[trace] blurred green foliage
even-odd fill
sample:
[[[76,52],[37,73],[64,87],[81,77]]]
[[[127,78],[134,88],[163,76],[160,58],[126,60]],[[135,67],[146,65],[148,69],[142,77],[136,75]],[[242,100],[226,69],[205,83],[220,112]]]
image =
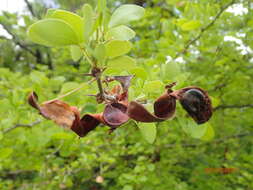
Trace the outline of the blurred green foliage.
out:
[[[28,92],[35,90],[40,96],[40,101],[52,99],[88,81],[82,74],[89,72],[90,66],[85,59],[73,61],[68,48],[49,48],[37,45],[28,40],[26,33],[27,28],[36,20],[43,17],[50,6],[42,0],[28,4],[32,7],[20,15],[3,11],[0,15],[0,24],[10,35],[0,37],[0,189],[33,189],[46,190],[50,189],[115,190],[163,190],[168,189],[187,190],[200,189],[249,190],[253,189],[253,103],[253,10],[251,0],[204,0],[189,1],[179,0],[135,0],[109,1],[108,5],[111,10],[123,3],[135,3],[146,8],[145,18],[132,24],[136,36],[133,40],[133,51],[129,54],[136,59],[136,63],[125,57],[130,64],[123,70],[124,64],[114,61],[104,73],[111,75],[135,74],[130,91],[130,99],[146,99],[150,105],[163,91],[163,86],[171,82],[178,81],[176,88],[192,85],[200,86],[208,91],[212,98],[215,109],[213,117],[206,128],[208,132],[202,139],[196,139],[201,130],[191,135],[191,121],[178,104],[175,119],[157,124],[157,136],[153,144],[148,143],[141,135],[139,128],[145,128],[131,121],[117,129],[114,133],[108,136],[108,128],[102,126],[80,139],[72,132],[63,130],[50,121],[44,119],[28,106],[26,100]],[[103,105],[97,105],[95,99],[85,95],[97,93],[97,86],[92,84],[63,99],[71,105],[77,105],[83,113],[94,113],[103,110]],[[82,0],[59,0],[52,3],[59,8],[75,11],[81,15]],[[225,174],[221,172],[206,173],[207,168],[237,168],[235,172]],[[241,16],[226,10],[235,6],[242,6],[246,11]],[[86,1],[95,7],[97,1]],[[146,136],[151,142],[153,137],[147,132]],[[154,130],[152,125],[146,132]],[[24,20],[24,24],[20,24],[20,20]]]

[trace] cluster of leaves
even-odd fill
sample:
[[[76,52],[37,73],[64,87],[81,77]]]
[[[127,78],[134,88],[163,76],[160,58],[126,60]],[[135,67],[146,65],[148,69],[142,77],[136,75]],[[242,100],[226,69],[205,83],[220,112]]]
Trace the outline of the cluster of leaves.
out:
[[[176,99],[180,100],[183,107],[198,124],[204,123],[210,119],[212,112],[211,100],[205,91],[197,87],[188,87],[174,92],[170,89],[176,84],[166,85],[167,91],[154,102],[154,114],[152,114],[141,104],[135,101],[128,102],[128,90],[132,76],[114,76],[108,77],[103,81],[108,82],[115,80],[121,83],[121,87],[116,85],[111,92],[104,91],[101,80],[103,72],[106,68],[108,64],[111,68],[117,67],[120,62],[127,66],[132,64],[131,58],[124,55],[130,51],[132,45],[128,40],[132,39],[135,35],[134,31],[124,25],[132,21],[137,20],[142,17],[144,13],[144,9],[139,6],[130,4],[121,6],[114,11],[112,15],[107,13],[106,0],[98,1],[97,11],[95,13],[89,4],[85,4],[82,9],[84,18],[70,12],[61,10],[53,9],[48,10],[46,18],[35,23],[29,27],[28,35],[33,42],[48,46],[62,46],[71,45],[70,50],[73,60],[77,61],[84,55],[92,67],[89,75],[95,78],[100,92],[96,96],[98,104],[104,102],[107,104],[103,112],[99,114],[87,114],[80,118],[80,114],[77,108],[69,105],[57,99],[45,102],[40,105],[37,103],[38,97],[36,93],[32,92],[29,96],[28,100],[31,106],[38,110],[45,118],[53,120],[57,124],[63,126],[72,130],[82,137],[101,123],[110,126],[112,130],[125,123],[130,119],[140,122],[157,122],[172,118],[174,115],[176,107]],[[145,128],[142,128],[143,134],[151,133],[151,137],[156,135],[156,128],[153,124],[153,130],[145,133]],[[112,67],[111,62],[117,63]],[[147,140],[153,142],[154,138]]]
[[[162,0],[140,1],[119,1],[146,5],[145,17],[139,22],[132,23],[132,27],[138,35],[132,39],[135,44],[132,48],[130,55],[137,58],[134,63],[127,66],[121,62],[117,62],[118,67],[108,67],[103,73],[107,75],[135,75],[129,90],[129,99],[145,103],[152,113],[154,100],[164,92],[164,86],[175,81],[179,82],[175,89],[191,85],[201,86],[207,90],[211,96],[214,108],[214,115],[211,121],[206,124],[208,128],[197,125],[185,115],[185,111],[178,106],[174,120],[157,123],[141,123],[137,126],[133,121],[129,121],[110,135],[105,135],[108,129],[102,127],[80,139],[73,133],[68,132],[54,125],[52,121],[41,119],[27,103],[27,94],[34,89],[39,95],[42,102],[54,98],[59,94],[64,94],[82,85],[82,90],[61,99],[71,105],[78,105],[81,113],[101,113],[105,106],[97,103],[94,97],[84,95],[97,93],[97,85],[88,85],[83,81],[88,81],[79,73],[87,73],[90,67],[86,59],[76,61],[70,60],[71,54],[68,48],[46,48],[27,41],[26,30],[34,18],[30,15],[18,15],[5,12],[0,16],[0,24],[8,27],[16,38],[0,36],[0,74],[1,130],[0,139],[0,189],[107,189],[111,190],[120,189],[129,190],[152,189],[249,189],[253,188],[252,161],[252,88],[252,56],[250,52],[242,54],[237,41],[224,41],[224,35],[232,36],[242,41],[245,46],[253,49],[252,12],[252,3],[248,1],[218,1],[214,0],[204,1]],[[244,7],[248,12],[241,15],[235,15],[224,10],[207,30],[202,31],[228,3],[233,8],[233,3]],[[84,1],[58,1],[60,6],[70,10],[76,9]],[[226,174],[204,172],[208,168],[221,168],[237,168],[236,172]],[[143,133],[152,144],[152,146],[140,137],[139,128]],[[26,26],[18,25],[18,18],[24,19]],[[186,45],[197,37],[199,38],[185,50]],[[33,3],[34,11],[38,10],[38,3]],[[40,52],[41,58],[30,53]],[[214,138],[214,130],[216,135],[213,141],[199,141]],[[83,10],[77,10],[78,15],[82,15]],[[109,85],[110,89],[117,83],[113,82]],[[115,5],[115,1],[109,1],[110,5]],[[187,30],[183,30],[182,26],[186,24]],[[209,135],[203,135],[207,130]],[[156,133],[159,138],[154,139]]]

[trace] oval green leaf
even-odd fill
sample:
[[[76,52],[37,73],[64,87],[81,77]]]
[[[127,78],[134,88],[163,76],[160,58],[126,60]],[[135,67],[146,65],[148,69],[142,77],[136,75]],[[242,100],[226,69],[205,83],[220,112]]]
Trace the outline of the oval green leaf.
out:
[[[110,58],[114,58],[125,54],[129,52],[131,50],[132,46],[131,42],[127,41],[116,40],[112,40],[105,44],[106,51],[106,55]]]
[[[89,4],[85,4],[82,9],[84,20],[84,37],[85,41],[88,41],[89,37],[92,35],[94,23],[95,23],[94,17],[94,13],[92,8]]]
[[[104,61],[106,57],[106,52],[105,45],[103,44],[99,44],[95,49],[94,54],[95,58],[96,58],[100,65],[103,64]]]
[[[148,93],[159,93],[163,90],[164,86],[165,85],[161,82],[163,81],[157,80],[153,80],[155,81],[150,81],[145,83],[144,87],[144,91]]]
[[[78,61],[83,55],[83,53],[79,46],[73,45],[70,47],[70,50],[71,56],[74,61]]]
[[[138,123],[138,128],[139,128],[141,133],[145,140],[151,144],[153,144],[154,140],[155,142],[156,134],[157,132],[155,123]]]
[[[213,127],[209,124],[205,133],[201,138],[201,140],[208,141],[212,140],[215,135],[215,133]]]
[[[109,27],[112,27],[120,25],[129,23],[130,21],[134,21],[139,19],[144,16],[145,9],[139,6],[130,4],[126,4],[128,5],[123,5],[116,9],[113,13],[111,17],[111,19],[109,23]]]
[[[119,25],[121,26],[114,27],[109,30],[106,35],[106,39],[108,40],[112,39],[119,40],[129,40],[135,37],[135,32],[130,28],[124,25]]]
[[[181,25],[182,30],[185,31],[189,31],[197,29],[201,26],[201,23],[199,21],[193,20],[191,21],[189,21]]]
[[[188,118],[181,118],[178,120],[183,130],[189,135],[194,138],[200,139],[201,138],[206,134],[207,130],[210,125],[211,124],[207,123],[200,125],[196,124],[192,119]]]
[[[84,41],[83,32],[84,34],[84,26],[83,19],[78,15],[68,11],[62,10],[55,10],[50,17],[53,18],[60,19],[66,22],[70,25],[71,25],[74,30],[76,33],[78,37],[80,43]]]
[[[107,67],[110,68],[120,68],[120,69],[124,68],[124,70],[130,71],[128,70],[132,69],[136,67],[136,61],[132,58],[128,56],[121,56],[119,57],[118,57],[114,59],[109,60],[107,64]]]
[[[63,46],[77,44],[79,43],[78,37],[77,37],[75,32],[71,26],[69,24],[62,20],[58,19],[50,19],[52,18],[48,19],[41,20],[31,25],[28,29],[28,35],[31,40],[36,43],[48,46]]]

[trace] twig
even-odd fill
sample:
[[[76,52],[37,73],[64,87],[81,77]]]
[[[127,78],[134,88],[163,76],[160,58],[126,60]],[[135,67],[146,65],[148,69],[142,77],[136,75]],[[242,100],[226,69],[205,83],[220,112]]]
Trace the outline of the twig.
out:
[[[36,53],[32,51],[32,50],[27,47],[28,46],[20,42],[17,38],[4,23],[0,22],[0,23],[4,29],[5,30],[12,36],[14,43],[15,43],[23,49],[27,51],[35,57],[37,58],[37,57]]]
[[[116,99],[116,97],[114,96],[109,95],[105,93],[102,86],[101,76],[99,73],[97,76],[96,74],[97,87],[98,85],[99,93],[99,97],[98,101],[101,102],[108,100],[111,101],[115,101]]]
[[[17,128],[21,127],[30,128],[42,122],[41,120],[38,120],[34,122],[29,124],[16,124],[13,126],[4,130],[3,133],[4,134],[5,134]]]
[[[229,136],[228,136],[221,138],[215,139],[211,141],[197,144],[183,144],[180,146],[187,148],[193,148],[204,145],[211,144],[211,143],[214,144],[214,143],[218,144],[226,141],[230,139],[237,138],[239,138],[247,136],[252,136],[253,134],[253,133],[248,132],[246,133],[241,133]],[[173,144],[169,144],[165,145],[165,148],[173,148],[177,146],[177,144],[175,143]]]
[[[86,49],[81,46],[79,46],[81,50],[82,50],[85,57],[92,66],[95,65],[90,58],[86,50],[84,50]]]
[[[28,0],[24,0],[28,8],[32,15],[32,16],[36,17],[35,13],[32,6]]]
[[[178,52],[175,57],[176,58],[180,56],[182,54],[186,53],[186,52],[190,46],[191,45],[193,44],[202,37],[202,36],[210,27],[214,25],[217,20],[218,20],[221,15],[227,8],[235,3],[235,0],[232,0],[231,2],[221,8],[220,10],[211,22],[201,29],[200,33],[194,38],[187,43],[182,51]]]
[[[243,105],[220,105],[214,108],[214,111],[221,109],[233,109],[248,108],[253,108],[253,104],[245,104]]]
[[[58,96],[58,97],[48,101],[46,102],[50,102],[61,99],[74,93],[78,91],[87,85],[86,84],[85,82],[84,84],[79,87],[74,89],[70,91],[65,94]],[[90,80],[89,82],[87,82],[89,85]]]

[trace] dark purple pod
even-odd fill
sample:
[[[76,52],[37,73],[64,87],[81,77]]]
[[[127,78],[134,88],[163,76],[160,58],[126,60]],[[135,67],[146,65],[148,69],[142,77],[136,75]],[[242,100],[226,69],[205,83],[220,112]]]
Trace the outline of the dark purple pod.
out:
[[[212,110],[211,101],[206,91],[198,87],[188,87],[184,88],[174,92],[174,95],[175,93],[176,97],[180,102],[182,106],[187,112],[198,124],[202,124],[206,122],[211,118],[212,114]]]

